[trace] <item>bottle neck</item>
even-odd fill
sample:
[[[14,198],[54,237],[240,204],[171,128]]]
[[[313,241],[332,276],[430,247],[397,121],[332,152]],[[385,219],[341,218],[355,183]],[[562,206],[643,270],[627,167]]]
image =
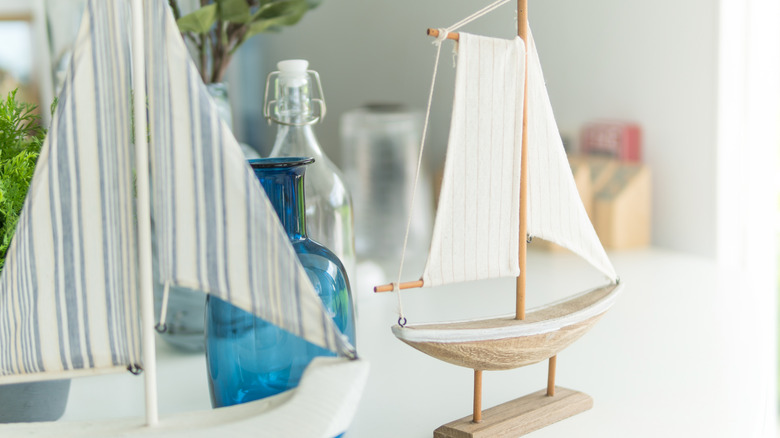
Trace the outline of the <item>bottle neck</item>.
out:
[[[304,125],[310,123],[314,119],[311,102],[311,92],[309,82],[306,77],[284,77],[280,77],[276,85],[276,97],[277,103],[275,109],[275,117],[284,124],[289,124]]]
[[[290,240],[299,240],[307,238],[304,192],[304,166],[288,168],[255,168],[254,170]]]
[[[316,161],[321,158],[323,154],[314,134],[312,126],[316,123],[316,118],[313,113],[309,79],[295,78],[280,78],[276,86],[276,95],[277,103],[275,108],[273,121],[277,126],[277,133],[271,156],[303,156],[314,157]]]
[[[270,155],[271,157],[286,156],[307,156],[315,158],[316,162],[323,160],[323,152],[317,140],[311,125],[299,126],[293,126],[277,124],[277,135]]]

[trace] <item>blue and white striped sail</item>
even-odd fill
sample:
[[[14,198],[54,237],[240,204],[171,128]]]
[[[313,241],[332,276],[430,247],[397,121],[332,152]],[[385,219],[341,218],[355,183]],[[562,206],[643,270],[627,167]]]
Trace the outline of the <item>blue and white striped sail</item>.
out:
[[[0,279],[0,383],[62,378],[141,366],[137,254],[131,108],[130,18],[124,1],[89,0],[64,86]],[[150,0],[146,6],[147,78],[153,197],[153,218],[158,235],[161,281],[206,291],[249,311],[317,345],[350,356],[353,350],[327,313],[292,248],[271,205],[231,133],[222,122],[188,54],[165,1]]]
[[[353,351],[325,310],[297,257],[271,205],[230,130],[221,120],[190,56],[167,4],[161,0],[147,2],[145,22],[150,145],[152,161],[152,189],[154,226],[158,241],[160,282],[206,291],[317,345],[348,355]]]
[[[134,219],[133,173],[134,151],[131,141],[131,109],[129,17],[123,2],[99,1],[89,3],[75,46],[72,60],[51,127],[37,164],[36,170],[0,280],[0,382],[55,378],[100,370],[122,369],[140,362],[140,346],[137,289],[136,227]]]

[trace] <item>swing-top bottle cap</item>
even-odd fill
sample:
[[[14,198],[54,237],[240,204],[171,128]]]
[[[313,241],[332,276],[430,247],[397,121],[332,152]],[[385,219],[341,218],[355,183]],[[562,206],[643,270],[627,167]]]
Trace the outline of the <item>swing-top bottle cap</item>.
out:
[[[309,70],[309,61],[302,59],[291,59],[277,62],[278,71],[270,72],[266,81],[266,90],[264,98],[264,117],[270,121],[295,126],[302,126],[317,123],[325,116],[326,109],[319,76],[315,71]],[[307,120],[291,122],[283,118],[292,113],[304,115]],[[269,100],[269,90],[274,90],[275,100]],[[312,104],[319,106],[319,113],[313,113]]]
[[[308,67],[309,63],[307,60],[299,59],[292,59],[290,60],[284,60],[277,63],[277,67],[282,74],[294,74],[298,73],[302,74],[306,74]]]
[[[290,60],[284,60],[277,63],[277,67],[279,71],[279,78],[288,86],[299,87],[304,85],[308,80],[308,67],[309,63],[307,60],[299,59],[294,59]]]

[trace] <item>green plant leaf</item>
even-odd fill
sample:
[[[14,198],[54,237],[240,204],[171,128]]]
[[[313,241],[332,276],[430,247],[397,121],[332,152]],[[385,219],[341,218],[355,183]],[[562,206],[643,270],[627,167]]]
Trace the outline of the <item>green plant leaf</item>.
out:
[[[306,0],[309,9],[313,9],[319,6],[322,2],[322,0]],[[263,6],[269,4],[285,1],[286,0],[261,0],[259,3],[260,6]]]
[[[322,0],[306,0],[307,5],[310,10],[313,9],[314,9],[319,6],[322,2]]]
[[[0,99],[0,269],[4,263],[5,254],[11,242],[34,172],[35,164],[41,149],[46,133],[45,129],[41,128],[39,118],[33,111],[36,106],[16,101],[16,91],[12,91],[4,101]]]
[[[217,0],[219,11],[219,16],[224,22],[247,23],[252,20],[252,16],[249,5],[246,0]]]
[[[281,26],[294,25],[302,18],[309,8],[306,0],[282,0],[262,5],[253,16],[246,35],[245,40],[256,34],[271,30]]]
[[[213,3],[196,10],[180,18],[177,22],[180,31],[183,32],[207,33],[217,20],[218,16],[218,3]]]

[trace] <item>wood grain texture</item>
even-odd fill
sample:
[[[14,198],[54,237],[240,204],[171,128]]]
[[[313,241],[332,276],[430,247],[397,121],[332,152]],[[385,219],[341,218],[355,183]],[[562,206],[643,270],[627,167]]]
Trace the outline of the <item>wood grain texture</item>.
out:
[[[525,336],[467,342],[416,342],[399,337],[402,341],[424,353],[443,361],[468,368],[482,370],[507,370],[536,363],[556,355],[587,332],[604,314],[601,314],[560,327],[556,330]],[[442,324],[427,324],[418,328],[414,326],[408,326],[403,330],[454,330],[509,327],[519,325],[530,325],[536,323],[542,323],[571,314],[593,305],[606,298],[616,286],[611,285],[607,287],[597,289],[564,302],[529,313],[525,320],[519,321],[511,317]]]
[[[491,371],[512,369],[540,362],[556,355],[587,332],[599,319],[602,315],[598,315],[581,323],[563,327],[557,331],[530,336],[474,342],[450,343],[422,342],[402,341],[428,355],[449,363],[473,369],[478,369]]]
[[[521,436],[580,413],[592,408],[593,404],[592,398],[586,394],[561,387],[555,387],[555,397],[546,396],[546,390],[542,390],[491,408],[483,412],[482,422],[478,423],[471,422],[471,416],[465,417],[442,426],[434,431],[434,438],[505,438]]]

